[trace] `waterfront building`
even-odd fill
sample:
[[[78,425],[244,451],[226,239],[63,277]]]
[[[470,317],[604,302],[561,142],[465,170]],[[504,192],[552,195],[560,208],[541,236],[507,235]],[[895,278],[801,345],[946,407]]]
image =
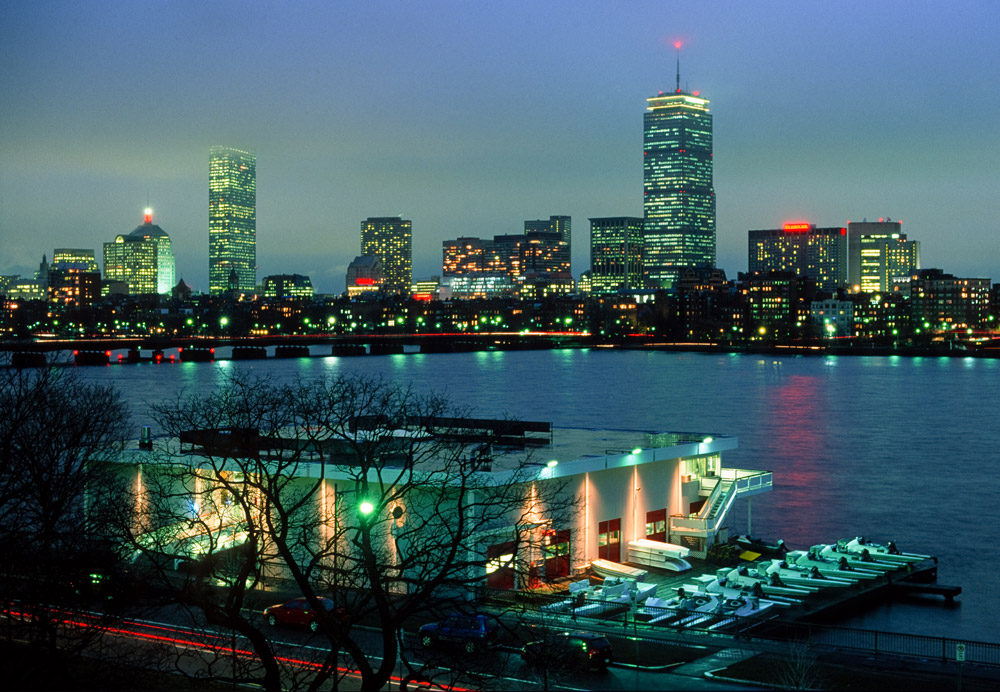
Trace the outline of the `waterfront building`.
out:
[[[852,336],[855,322],[854,307],[854,302],[847,300],[841,300],[832,298],[821,300],[814,300],[810,305],[810,319],[821,337],[826,338],[832,338],[848,336]]]
[[[984,278],[961,278],[934,268],[919,270],[912,275],[910,285],[910,309],[914,327],[937,331],[985,327],[989,325],[991,301],[991,280]]]
[[[209,174],[209,287],[211,295],[224,295],[230,290],[230,275],[235,272],[237,291],[252,295],[256,290],[256,158],[254,153],[228,147],[212,147],[210,151]]]
[[[867,292],[887,292],[904,282],[908,283],[911,275],[920,268],[920,242],[908,240],[901,228],[902,222],[889,219],[880,219],[876,222],[848,222],[847,228],[848,242],[848,280],[852,290]]]
[[[355,297],[364,294],[375,294],[382,291],[385,280],[383,265],[380,258],[372,253],[355,257],[348,267],[346,281],[347,293],[349,297]]]
[[[896,342],[900,337],[912,334],[908,290],[905,297],[901,292],[861,293],[851,293],[850,297],[854,304],[854,316],[853,337],[884,342]]]
[[[361,223],[361,251],[363,255],[374,255],[380,259],[384,274],[383,292],[408,294],[412,281],[412,222],[398,217],[369,217]]]
[[[679,273],[672,315],[678,328],[673,337],[703,341],[731,340],[731,326],[738,323],[738,318],[742,313],[739,309],[737,295],[728,281],[724,270],[717,268],[684,268]]]
[[[716,260],[716,203],[713,180],[713,140],[712,117],[708,107],[709,101],[696,93],[680,89],[679,62],[675,91],[648,98],[643,131],[643,189],[644,235],[643,259],[646,288],[671,288],[676,280],[681,266],[714,267]]]
[[[644,223],[642,218],[634,217],[602,217],[590,219],[591,242],[590,247],[591,273],[591,292],[595,294],[607,294],[640,289],[644,286],[642,256]]]
[[[314,293],[310,278],[301,274],[281,275],[271,275],[264,278],[263,283],[263,294],[265,298],[289,299],[312,298]]]
[[[189,480],[174,479],[172,501],[185,528],[179,540],[169,524],[151,527],[139,543],[176,558],[205,557],[238,543],[246,533],[224,518],[234,516],[218,493],[223,487],[242,493],[241,479],[268,473],[272,467],[288,477],[281,485],[290,493],[316,492],[316,501],[297,502],[296,515],[285,518],[297,526],[317,526],[316,532],[302,532],[305,541],[323,542],[326,528],[347,518],[344,508],[358,508],[357,483],[360,453],[367,468],[408,468],[409,474],[389,473],[394,480],[375,481],[368,512],[374,517],[371,539],[395,556],[420,544],[418,531],[434,531],[456,519],[449,513],[468,512],[462,500],[469,497],[481,514],[498,495],[505,498],[488,519],[489,530],[470,532],[462,554],[481,556],[469,562],[467,578],[498,589],[525,588],[532,577],[550,580],[583,571],[597,558],[618,563],[638,561],[631,542],[642,540],[678,544],[700,559],[729,538],[727,518],[736,501],[772,490],[771,472],[724,467],[722,455],[738,448],[734,437],[688,433],[553,428],[550,423],[537,421],[421,417],[393,421],[388,435],[379,416],[360,416],[336,430],[311,429],[307,440],[290,431],[242,430],[237,441],[234,431],[190,430],[173,439],[154,441],[157,464],[149,464],[149,451],[132,448],[122,453],[120,471],[134,486],[153,482],[152,475],[171,473],[172,466],[190,469]],[[423,450],[443,438],[456,442],[433,453]],[[191,531],[190,507],[197,507],[202,521]],[[271,576],[285,576],[280,564],[269,564]],[[309,544],[296,547],[309,560]],[[257,448],[270,450],[267,455],[245,453]],[[191,463],[200,456],[207,458],[205,464]],[[349,548],[337,557],[350,560]],[[407,444],[392,443],[404,434]],[[168,506],[156,516],[166,518]],[[401,582],[420,575],[405,574]]]
[[[815,282],[808,277],[789,271],[771,271],[764,273],[738,274],[738,290],[744,301],[743,323],[744,337],[748,339],[764,340],[801,335],[803,324],[808,324],[810,313],[809,307],[815,297],[816,289]]]
[[[587,270],[582,272],[577,282],[577,292],[584,295],[590,295],[592,292],[592,270]]]
[[[803,222],[785,223],[781,229],[748,231],[748,273],[759,274],[773,271],[788,272],[811,279],[819,290],[831,292],[847,284],[847,232],[845,227],[817,228],[814,224]]]

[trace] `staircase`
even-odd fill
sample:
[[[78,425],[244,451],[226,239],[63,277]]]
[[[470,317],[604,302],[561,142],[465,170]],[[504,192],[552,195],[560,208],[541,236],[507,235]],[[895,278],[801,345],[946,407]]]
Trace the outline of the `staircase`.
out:
[[[730,479],[723,479],[718,482],[698,514],[698,518],[707,522],[711,525],[717,525],[717,521],[723,518],[735,499],[736,495],[735,481]]]

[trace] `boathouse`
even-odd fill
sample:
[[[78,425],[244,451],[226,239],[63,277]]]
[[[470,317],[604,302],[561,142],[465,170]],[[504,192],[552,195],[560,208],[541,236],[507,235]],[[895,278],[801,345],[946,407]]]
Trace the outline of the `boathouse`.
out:
[[[444,431],[461,443],[466,462],[474,462],[479,495],[488,497],[490,490],[516,485],[523,492],[523,503],[490,520],[488,529],[477,534],[480,573],[493,588],[521,588],[525,579],[551,579],[582,573],[597,559],[619,564],[643,559],[641,555],[660,544],[678,546],[694,557],[704,557],[713,544],[727,541],[726,520],[737,498],[771,491],[771,471],[726,467],[723,455],[737,448],[737,438],[718,434],[555,428],[545,422],[455,418],[397,422],[390,434],[380,433],[382,460],[362,481],[383,484],[413,463],[413,455],[432,430],[439,440]],[[332,527],[344,502],[358,502],[358,460],[379,421],[356,420],[352,423],[351,439],[293,435],[266,436],[255,430],[193,430],[174,438],[155,440],[155,445],[128,449],[119,459],[136,490],[136,513],[144,511],[143,493],[158,476],[171,475],[177,523],[144,527],[146,543],[180,559],[194,558],[236,546],[246,538],[231,497],[243,483],[252,483],[245,459],[270,464],[273,473],[288,476],[289,491],[319,488],[307,509]],[[390,515],[385,543],[398,552],[408,519],[415,517],[423,501],[418,488],[410,497],[397,496],[381,510]],[[516,527],[529,526],[539,540],[521,541]],[[434,460],[420,459],[430,480],[439,471]],[[177,468],[189,472],[191,481],[178,482]],[[455,477],[440,473],[436,482],[455,483]],[[462,476],[462,493],[470,492],[470,476]],[[549,513],[547,504],[555,498],[562,510]]]

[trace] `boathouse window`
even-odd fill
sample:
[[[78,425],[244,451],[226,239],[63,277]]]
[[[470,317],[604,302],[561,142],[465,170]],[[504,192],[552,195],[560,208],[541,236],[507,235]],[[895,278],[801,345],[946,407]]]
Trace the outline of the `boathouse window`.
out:
[[[545,555],[545,580],[551,580],[569,574],[570,554],[570,533],[569,529],[556,531],[551,529],[545,531],[545,543],[544,547]]]
[[[515,574],[514,554],[516,547],[515,541],[488,546],[486,555],[487,559],[486,564],[487,585],[491,588],[508,590],[514,588]]]
[[[621,520],[618,518],[599,522],[598,529],[598,557],[616,562],[620,562],[620,528]]]
[[[650,540],[666,542],[666,515],[667,513],[666,508],[647,512],[646,518],[645,537]]]

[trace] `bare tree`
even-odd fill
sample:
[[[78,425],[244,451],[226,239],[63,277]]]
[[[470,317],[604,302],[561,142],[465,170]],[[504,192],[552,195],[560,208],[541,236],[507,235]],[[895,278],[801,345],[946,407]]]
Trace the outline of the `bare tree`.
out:
[[[101,627],[65,627],[57,609],[74,608],[95,597],[100,599],[100,611],[108,616],[120,603],[111,589],[118,557],[101,507],[113,499],[103,462],[109,453],[120,451],[129,431],[129,414],[113,388],[86,384],[73,368],[56,366],[39,369],[0,368],[0,503],[0,576],[4,595],[12,600],[11,613],[21,613],[17,634],[38,646],[68,649],[90,646]]]
[[[504,544],[509,556],[538,553],[547,525],[570,505],[555,483],[538,483],[545,471],[499,422],[471,421],[456,415],[441,398],[367,378],[340,378],[285,386],[236,377],[209,397],[182,399],[156,410],[169,440],[151,452],[131,503],[136,509],[128,532],[132,543],[156,565],[164,582],[175,586],[179,599],[203,613],[208,623],[237,633],[249,642],[255,660],[231,677],[276,690],[285,685],[311,689],[338,684],[343,656],[364,690],[383,688],[401,663],[404,678],[419,678],[427,672],[408,657],[402,644],[402,626],[409,617],[444,607],[467,607],[477,588],[485,585],[490,545]],[[262,617],[252,609],[262,600],[261,589],[284,589],[303,594],[314,611],[325,654],[305,667],[288,663],[289,655],[269,638]],[[376,628],[380,645],[368,648],[354,624],[361,621]],[[527,566],[514,557],[503,557],[494,567],[516,571]],[[195,567],[181,580],[174,567],[186,561]],[[320,597],[331,598],[337,607],[330,612],[321,607]]]

